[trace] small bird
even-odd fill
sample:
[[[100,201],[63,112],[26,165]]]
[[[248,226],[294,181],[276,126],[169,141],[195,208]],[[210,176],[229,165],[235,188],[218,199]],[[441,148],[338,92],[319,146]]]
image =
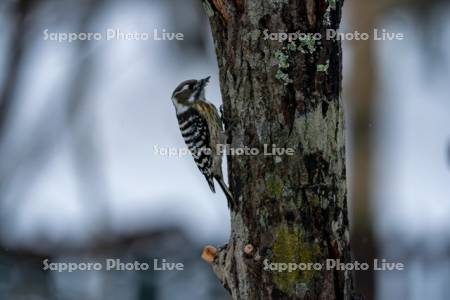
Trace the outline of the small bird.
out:
[[[193,156],[195,162],[207,181],[212,192],[215,192],[214,179],[218,182],[226,196],[230,207],[233,208],[234,202],[232,194],[223,179],[222,166],[222,154],[220,145],[224,144],[225,136],[221,119],[215,106],[206,100],[205,95],[205,88],[209,82],[210,76],[200,80],[193,79],[184,81],[177,86],[173,93],[171,98],[175,108],[180,130],[187,146]]]

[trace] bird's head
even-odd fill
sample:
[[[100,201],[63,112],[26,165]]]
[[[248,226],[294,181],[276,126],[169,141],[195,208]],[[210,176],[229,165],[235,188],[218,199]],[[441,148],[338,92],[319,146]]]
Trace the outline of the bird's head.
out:
[[[184,81],[177,86],[172,95],[172,101],[176,104],[182,105],[186,105],[193,101],[198,100],[205,100],[205,88],[209,82],[210,76],[206,77],[206,78],[198,80],[193,79]]]

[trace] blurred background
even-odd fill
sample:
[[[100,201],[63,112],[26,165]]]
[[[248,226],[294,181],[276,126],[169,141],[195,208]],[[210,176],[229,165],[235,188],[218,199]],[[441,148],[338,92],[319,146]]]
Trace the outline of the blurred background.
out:
[[[222,193],[212,195],[190,156],[172,157],[158,153],[157,149],[184,147],[170,98],[173,89],[183,80],[213,75],[206,96],[217,105],[221,103],[217,67],[209,25],[199,1],[151,0],[114,1],[70,0],[1,0],[0,9],[0,299],[229,299],[200,254],[205,244],[221,245],[228,240],[229,220],[226,201]],[[367,260],[378,257],[405,264],[405,271],[357,273],[358,289],[369,299],[448,299],[450,295],[450,31],[450,2],[443,0],[383,0],[377,2],[346,0],[343,27],[343,32],[372,32],[374,27],[406,34],[404,41],[344,41],[344,101],[347,108],[348,165],[353,249],[357,260]],[[126,261],[152,262],[153,258],[164,258],[171,262],[183,262],[185,271],[174,272],[44,272],[42,261],[47,258],[52,262],[94,262],[108,258],[119,258]],[[180,32],[185,36],[183,41],[89,41],[61,42],[44,40],[44,32],[105,32],[109,27],[128,32]]]

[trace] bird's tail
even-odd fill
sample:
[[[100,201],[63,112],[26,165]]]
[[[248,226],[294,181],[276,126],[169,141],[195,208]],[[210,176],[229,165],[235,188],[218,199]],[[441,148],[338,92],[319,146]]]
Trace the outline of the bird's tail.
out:
[[[229,189],[221,176],[215,176],[215,178],[219,184],[223,191],[228,201],[229,206],[232,210],[235,208],[235,204],[236,204],[230,190]]]
[[[205,174],[205,177],[212,192],[215,193],[214,181],[212,176],[206,176]]]

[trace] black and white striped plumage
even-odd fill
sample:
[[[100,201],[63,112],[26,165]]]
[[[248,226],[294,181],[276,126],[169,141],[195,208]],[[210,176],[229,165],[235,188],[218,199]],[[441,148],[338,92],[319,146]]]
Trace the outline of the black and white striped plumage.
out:
[[[195,162],[202,173],[205,177],[212,191],[215,192],[213,178],[211,173],[212,163],[211,150],[209,146],[210,134],[209,135],[208,125],[205,119],[199,113],[196,109],[192,108],[178,115],[177,116],[181,133],[189,150],[193,156]]]
[[[233,198],[223,179],[222,170],[222,155],[218,146],[223,143],[224,137],[222,122],[214,105],[206,100],[204,90],[210,77],[200,80],[188,80],[181,83],[175,90],[172,95],[172,100],[175,107],[181,133],[199,169],[205,177],[212,191],[215,192],[214,181],[215,178],[223,190],[228,200],[230,205],[233,205]]]

